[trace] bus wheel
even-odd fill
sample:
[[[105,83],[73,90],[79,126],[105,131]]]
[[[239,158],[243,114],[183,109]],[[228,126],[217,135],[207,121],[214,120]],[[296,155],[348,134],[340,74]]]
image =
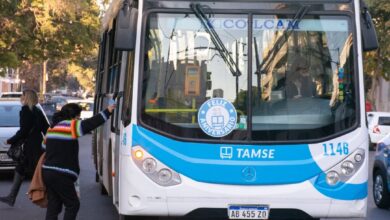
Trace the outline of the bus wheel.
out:
[[[102,184],[104,183],[99,183],[100,185],[100,191],[101,195],[108,195],[108,193],[104,185]]]
[[[152,216],[133,216],[119,215],[119,220],[158,220],[158,217]]]
[[[372,143],[370,139],[369,141],[369,151],[375,151],[376,149],[375,150],[376,146],[375,145],[377,144]]]
[[[119,220],[132,220],[132,216],[119,215]]]
[[[386,175],[380,170],[376,170],[374,174],[373,193],[374,201],[377,207],[379,208],[386,209],[390,207],[390,195],[387,186],[388,186],[387,181]]]
[[[97,184],[100,180],[100,178],[98,173],[96,170],[95,175],[95,181]]]
[[[119,216],[119,220],[129,220],[132,218],[130,216],[120,215]]]

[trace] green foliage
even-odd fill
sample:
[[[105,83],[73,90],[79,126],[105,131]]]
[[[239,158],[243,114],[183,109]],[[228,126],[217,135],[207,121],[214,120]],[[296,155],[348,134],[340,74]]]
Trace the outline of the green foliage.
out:
[[[50,58],[51,60],[64,59],[75,59],[87,54],[96,47],[96,43],[99,36],[99,18],[98,20],[99,11],[97,5],[92,0],[70,0],[66,1],[48,0],[33,0],[31,4],[31,9],[34,13],[34,18],[36,21],[36,27],[34,31],[34,35],[36,46],[36,54],[35,58],[39,61],[45,60]]]
[[[97,64],[93,63],[86,63],[86,60],[97,62],[95,58],[99,36],[100,22],[99,18],[100,10],[95,0],[68,0],[64,1],[52,0],[0,0],[0,70],[9,67],[13,68],[17,67],[29,69],[33,64],[41,64],[45,61],[48,61],[49,79],[58,77],[62,76],[62,81],[66,81],[67,68],[64,64],[73,63],[77,63],[86,69]],[[41,74],[33,72],[37,80]]]
[[[6,51],[1,53],[0,54],[0,67],[16,67],[18,64],[18,60],[16,54],[12,52],[8,52]],[[1,68],[0,71],[1,73]]]
[[[0,1],[0,69],[9,68],[13,68],[19,65],[19,59],[18,54],[20,51],[18,48],[20,44],[26,47],[28,46],[24,44],[24,38],[21,36],[25,34],[28,26],[22,26],[20,22],[24,17],[18,13],[18,0],[8,0],[6,1]]]
[[[374,23],[376,27],[376,31],[378,36],[379,45],[379,49],[375,52],[367,53],[365,56],[365,72],[372,77],[376,78],[380,76],[386,79],[386,80],[390,80],[390,25],[390,1],[386,0],[376,0],[374,1],[370,1],[370,12],[373,18]]]
[[[86,67],[86,65],[81,65],[77,63],[70,63],[68,66],[68,67],[67,71],[76,78],[81,86],[87,90],[91,91],[94,87],[94,83],[95,69],[94,69],[90,67]]]

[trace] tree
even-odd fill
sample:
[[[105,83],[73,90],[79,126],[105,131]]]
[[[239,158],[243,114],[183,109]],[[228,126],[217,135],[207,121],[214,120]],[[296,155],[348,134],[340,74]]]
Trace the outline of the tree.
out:
[[[95,65],[92,67],[90,64],[86,63],[82,64],[73,62],[68,65],[68,67],[67,71],[73,75],[78,81],[81,86],[88,92],[93,91],[95,84],[95,78],[94,80],[95,72],[95,68],[94,70]],[[91,60],[90,63],[95,63],[96,61]]]
[[[370,87],[367,95],[369,100],[374,100],[374,91],[376,91],[376,88],[381,77],[387,80],[390,80],[390,19],[390,2],[387,0],[377,0],[373,1],[370,1],[370,12],[373,18],[373,19],[378,37],[379,44],[379,48],[375,51],[365,54],[365,64],[364,69],[366,74],[366,78],[371,78],[370,83],[366,86]]]
[[[46,89],[45,85],[47,72],[47,63],[49,60],[56,61],[63,59],[77,60],[87,55],[96,48],[96,43],[98,39],[99,23],[98,14],[99,16],[99,10],[95,2],[91,0],[70,0],[66,1],[48,0],[33,0],[30,7],[33,12],[36,23],[36,28],[34,33],[34,37],[36,44],[36,53],[35,61],[42,63],[42,79],[41,94],[45,93]]]
[[[16,67],[25,64],[29,68],[34,64],[41,64],[41,94],[45,93],[46,87],[47,72],[48,62],[61,63],[65,59],[67,63],[82,60],[90,56],[95,56],[99,34],[99,29],[100,25],[99,16],[100,12],[95,0],[69,0],[65,1],[51,0],[8,0],[4,1],[0,1],[0,26],[2,31],[0,39],[0,67]],[[22,60],[28,61],[22,64]]]
[[[25,1],[19,0],[9,0],[5,1],[0,1],[0,76],[6,68],[15,68],[22,64],[22,61],[27,58],[29,51],[32,51],[33,43],[29,37],[29,33],[31,33],[33,29],[32,23],[29,20],[30,14],[27,12],[22,10]]]

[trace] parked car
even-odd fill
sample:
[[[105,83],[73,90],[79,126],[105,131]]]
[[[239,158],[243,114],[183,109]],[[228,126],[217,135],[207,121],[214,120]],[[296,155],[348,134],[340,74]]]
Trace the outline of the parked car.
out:
[[[390,132],[387,136],[379,141],[376,151],[373,172],[373,193],[374,201],[377,207],[385,209],[390,208]]]
[[[380,140],[384,137],[389,133],[390,133],[390,112],[367,112],[368,128],[369,137],[370,143],[370,149],[374,149],[379,140]]]
[[[81,106],[82,110],[80,118],[83,120],[87,118],[89,118],[93,116],[94,103],[93,100],[87,99],[82,99],[80,100],[76,99],[72,99],[67,101],[69,102],[67,103],[76,103]]]
[[[49,101],[55,103],[56,105],[56,110],[59,111],[60,111],[63,106],[68,103],[68,98],[67,98],[63,96],[52,96]]]
[[[13,170],[16,164],[12,159],[8,157],[7,152],[10,146],[10,145],[5,144],[6,140],[13,136],[19,129],[19,118],[20,120],[19,114],[22,106],[19,99],[0,99],[0,171],[6,170],[9,171]],[[48,119],[46,115],[45,112],[40,104],[36,106],[43,111],[43,114],[45,117],[47,121]]]
[[[4,100],[0,100],[0,170],[13,170],[16,164],[12,159],[10,159],[6,153],[8,150],[10,145],[6,145],[5,142],[18,131],[19,127],[19,113],[21,109],[21,105],[20,101],[14,100],[15,101]]]
[[[45,102],[40,104],[44,113],[46,114],[48,121],[52,122],[52,118],[54,114],[57,110],[56,107],[57,107],[56,103],[52,102]]]
[[[20,98],[22,96],[22,92],[2,92],[4,93],[0,93],[0,98]]]

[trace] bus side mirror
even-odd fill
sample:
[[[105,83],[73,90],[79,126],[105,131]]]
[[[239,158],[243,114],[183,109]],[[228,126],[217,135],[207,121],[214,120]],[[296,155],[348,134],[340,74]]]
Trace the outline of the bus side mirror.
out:
[[[135,49],[136,35],[137,27],[138,9],[133,7],[126,0],[123,6],[123,8],[119,10],[118,15],[116,21],[115,40],[114,45],[115,45],[115,49],[125,51],[132,51]]]
[[[363,47],[363,51],[369,51],[377,49],[379,46],[374,24],[373,23],[372,18],[369,12],[368,13],[368,8],[366,4],[362,1],[361,2],[361,28]]]

